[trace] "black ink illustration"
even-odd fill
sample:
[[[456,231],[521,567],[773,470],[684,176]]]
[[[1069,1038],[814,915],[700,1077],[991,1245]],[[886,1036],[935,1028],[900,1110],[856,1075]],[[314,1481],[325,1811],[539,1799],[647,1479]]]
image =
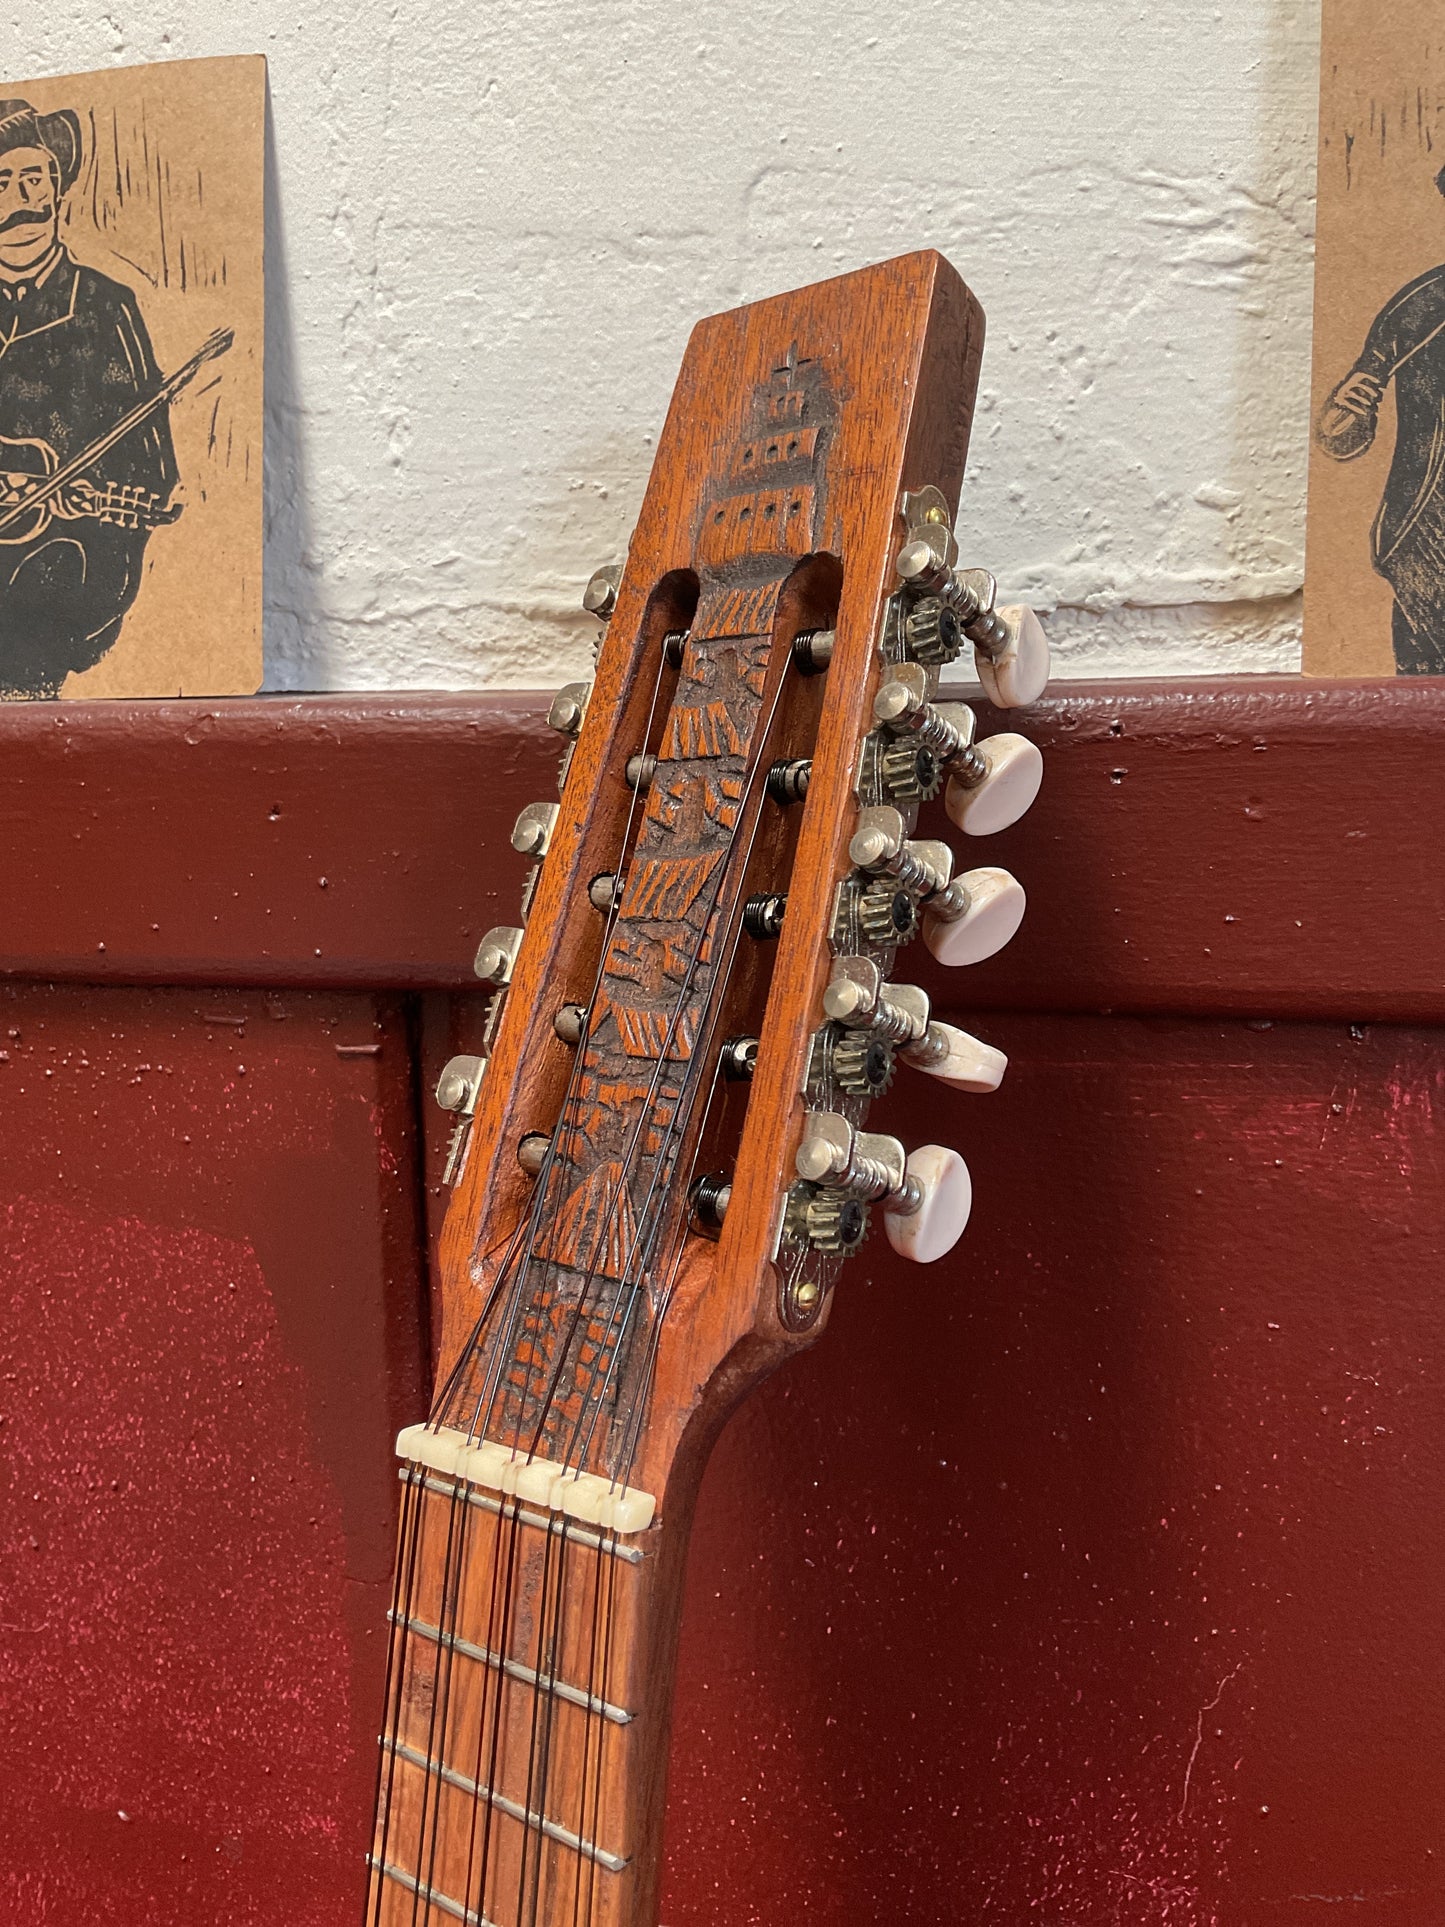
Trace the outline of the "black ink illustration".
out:
[[[230,347],[230,333],[219,333],[169,379],[162,378],[133,289],[76,260],[59,235],[62,210],[81,163],[81,121],[71,110],[39,114],[22,100],[0,101],[0,696],[54,697],[68,674],[95,665],[115,642],[140,587],[146,548],[153,532],[178,518],[178,474],[168,418],[169,405],[201,365]]]
[[[1363,454],[1375,441],[1380,405],[1393,382],[1396,418],[1395,452],[1371,538],[1374,566],[1394,590],[1393,647],[1399,674],[1445,674],[1445,264],[1413,279],[1386,303],[1371,326],[1363,350],[1347,376],[1331,391],[1316,425],[1316,442],[1332,458],[1346,462]],[[1435,184],[1445,194],[1444,170]]]

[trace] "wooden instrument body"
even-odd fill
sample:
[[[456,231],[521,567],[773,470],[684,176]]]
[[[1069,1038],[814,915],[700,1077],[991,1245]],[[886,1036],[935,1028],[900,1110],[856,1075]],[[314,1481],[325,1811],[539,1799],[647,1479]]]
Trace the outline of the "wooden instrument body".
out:
[[[879,628],[892,586],[903,493],[933,486],[953,505],[962,476],[984,333],[980,308],[941,256],[925,252],[702,322],[693,334],[664,430],[481,1087],[469,1152],[443,1235],[443,1328],[436,1422],[612,1476],[656,1497],[655,1522],[631,1537],[564,1527],[511,1500],[408,1480],[369,1919],[378,1926],[462,1916],[504,1927],[651,1927],[655,1917],[672,1671],[691,1503],[710,1442],[736,1400],[826,1324],[828,1275],[810,1319],[785,1315],[776,1257],[840,880],[856,815],[855,775],[877,681]],[[633,1207],[655,1196],[661,1263],[632,1296],[646,1337],[608,1354],[610,1326],[564,1299],[522,1329],[506,1304],[519,1250],[545,1240],[575,1219],[562,1261],[622,1278],[638,1246],[624,1211],[573,1207],[588,1182],[617,1189],[618,1141],[608,1096],[673,1132]],[[692,1011],[645,1046],[650,1014],[617,1010],[623,973],[646,974],[656,953],[659,890],[693,907],[703,961],[696,979],[666,965],[651,991]],[[588,884],[673,834],[685,857],[650,887],[633,873],[612,923],[592,907]],[[687,1229],[687,1180],[718,1165],[731,1176],[731,1200],[717,1241]],[[759,890],[787,891],[787,915],[775,947],[737,942],[743,898]],[[811,782],[801,810],[767,807],[758,773],[783,756],[811,756]],[[754,1081],[724,1090],[713,1067],[725,1036],[752,1032],[760,1037]],[[791,667],[794,638],[823,629],[835,634],[828,673],[804,678]],[[567,1002],[595,1006],[582,1063],[552,1027]],[[553,1138],[555,1162],[531,1177],[515,1155],[529,1133]],[[645,800],[623,780],[627,761],[644,748],[660,756]],[[664,637],[685,633],[680,665],[666,672]],[[609,1398],[586,1403],[601,1368]],[[635,1130],[619,1161],[641,1155]]]

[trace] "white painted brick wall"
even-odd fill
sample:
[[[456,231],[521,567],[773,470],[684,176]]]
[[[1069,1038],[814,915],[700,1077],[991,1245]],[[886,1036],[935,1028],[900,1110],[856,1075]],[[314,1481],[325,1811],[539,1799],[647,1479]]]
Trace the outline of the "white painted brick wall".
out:
[[[309,689],[552,684],[585,662],[591,630],[575,608],[585,576],[623,548],[688,328],[696,316],[928,243],[940,247],[972,283],[991,319],[980,414],[961,518],[969,554],[1046,612],[1065,674],[1172,674],[1296,666],[1303,536],[1318,30],[1314,0],[1227,0],[1200,8],[1137,0],[730,0],[353,0],[116,0],[17,7],[0,29],[10,79],[181,56],[260,50],[270,56],[276,173],[272,206],[267,654],[270,687]]]

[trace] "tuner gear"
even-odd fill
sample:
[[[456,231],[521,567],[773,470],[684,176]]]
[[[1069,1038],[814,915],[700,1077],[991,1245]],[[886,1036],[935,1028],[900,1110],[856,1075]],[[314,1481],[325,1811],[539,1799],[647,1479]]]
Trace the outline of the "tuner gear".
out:
[[[908,891],[885,884],[873,886],[862,894],[858,905],[859,922],[865,937],[878,944],[896,944],[906,942],[912,938],[917,928],[918,914],[916,902]]]
[[[955,612],[938,597],[927,597],[916,605],[904,620],[904,639],[908,654],[913,660],[930,665],[950,664],[959,654],[963,644],[961,625]]]
[[[871,1098],[883,1094],[892,1082],[895,1066],[893,1049],[888,1040],[865,1033],[844,1031],[834,1042],[830,1053],[831,1071],[836,1082],[846,1091],[854,1095]]]
[[[900,802],[920,802],[931,798],[940,786],[942,775],[937,759],[927,746],[916,743],[894,743],[882,751],[878,760],[878,774],[890,797]]]
[[[869,1208],[866,1202],[829,1189],[818,1190],[810,1193],[800,1186],[794,1195],[793,1219],[795,1228],[815,1250],[845,1255],[857,1249],[866,1237],[869,1224]]]

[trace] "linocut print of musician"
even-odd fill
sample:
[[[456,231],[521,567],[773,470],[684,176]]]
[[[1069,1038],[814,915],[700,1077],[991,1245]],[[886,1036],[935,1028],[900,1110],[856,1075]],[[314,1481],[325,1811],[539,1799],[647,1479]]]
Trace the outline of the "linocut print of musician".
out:
[[[114,643],[139,590],[146,549],[154,529],[176,519],[177,470],[167,405],[195,365],[163,382],[133,289],[75,259],[60,237],[61,210],[81,163],[81,123],[75,112],[38,113],[20,99],[0,101],[0,696],[54,697],[68,673],[93,666]],[[212,339],[210,354],[229,344]]]
[[[1396,421],[1394,456],[1372,533],[1373,565],[1394,590],[1393,647],[1399,674],[1445,674],[1445,268],[1444,264],[1418,276],[1388,301],[1374,320],[1355,365],[1326,401],[1315,430],[1320,448],[1340,462],[1361,456],[1375,442],[1380,404],[1393,383]],[[1435,184],[1445,194],[1444,169]]]

